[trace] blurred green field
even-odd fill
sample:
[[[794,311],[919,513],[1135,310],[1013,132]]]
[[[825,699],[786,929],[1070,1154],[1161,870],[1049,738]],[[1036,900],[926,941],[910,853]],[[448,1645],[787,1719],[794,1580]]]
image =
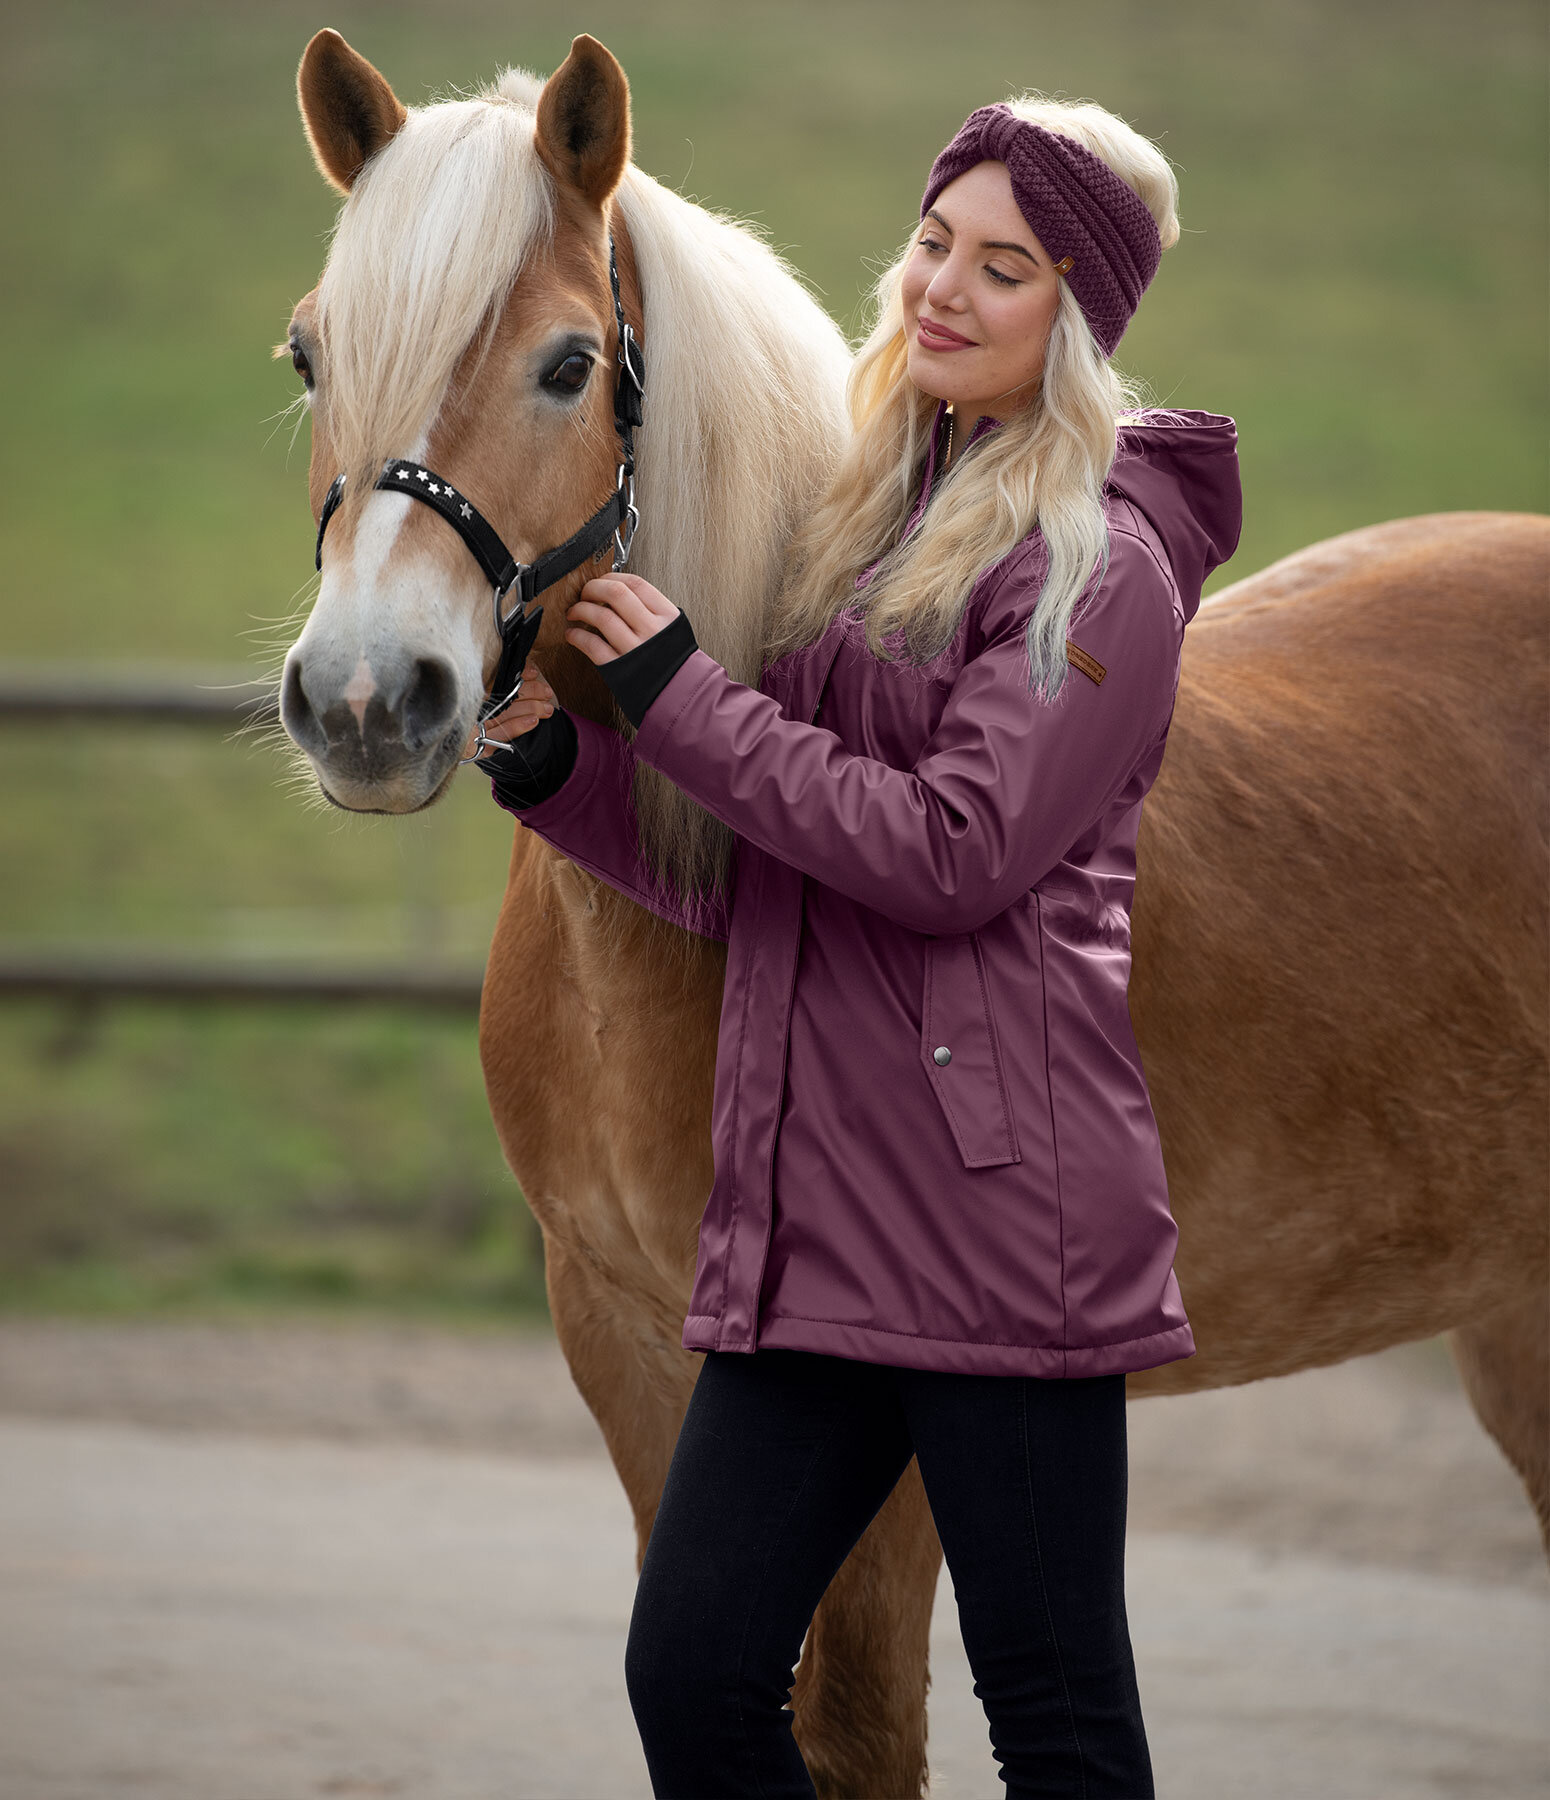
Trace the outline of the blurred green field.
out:
[[[0,266],[5,428],[0,444],[0,659],[61,664],[228,665],[285,643],[311,574],[305,438],[280,421],[295,378],[267,353],[319,270],[334,201],[313,170],[294,109],[294,64],[314,28],[336,25],[414,102],[487,79],[508,61],[549,70],[582,28],[613,47],[633,80],[637,161],[681,191],[760,223],[853,330],[868,274],[908,230],[929,159],[970,108],[1024,85],[1095,97],[1158,138],[1180,170],[1184,227],[1122,349],[1160,401],[1230,412],[1240,421],[1247,515],[1242,547],[1217,586],[1316,539],[1378,519],[1448,508],[1546,508],[1546,35],[1543,8],[1510,0],[1457,4],[986,4],[568,5],[272,3],[264,8],[67,3],[8,11],[0,86],[6,256]],[[114,1008],[88,1017],[35,1003],[0,1009],[0,1303],[101,1308],[337,1302],[495,1311],[542,1304],[533,1235],[486,1118],[471,1025],[378,1014]],[[188,729],[88,730],[0,722],[0,939],[9,944],[129,943],[259,957],[482,958],[511,837],[477,777],[425,819],[368,823],[304,808],[271,751]]]

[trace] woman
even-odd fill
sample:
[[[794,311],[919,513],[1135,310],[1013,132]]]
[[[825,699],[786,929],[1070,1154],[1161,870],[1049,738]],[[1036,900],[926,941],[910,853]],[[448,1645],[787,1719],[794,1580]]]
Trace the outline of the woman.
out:
[[[553,845],[656,909],[720,936],[715,908],[664,905],[640,857],[627,795],[629,755],[653,764],[737,833],[713,1116],[716,1165],[683,1345],[705,1353],[645,1556],[626,1653],[629,1690],[657,1795],[812,1795],[785,1706],[805,1630],[829,1581],[915,1455],[953,1579],[965,1646],[1010,1793],[1140,1797],[1154,1793],[1124,1604],[1125,1374],[1191,1355],[1160,1148],[1126,1003],[1136,827],[1172,721],[1183,633],[1206,575],[1236,547],[1240,501],[1233,422],[1207,413],[1142,413],[1108,360],[1177,229],[1174,175],[1156,148],[1102,108],[1032,99],[977,110],[933,165],[912,241],[878,286],[878,321],[851,378],[856,435],[831,491],[796,545],[758,691],[730,679],[671,600],[630,574],[588,582],[565,636],[595,664],[637,732],[632,742],[564,711],[536,670],[491,736],[513,745],[487,758],[498,799]]]

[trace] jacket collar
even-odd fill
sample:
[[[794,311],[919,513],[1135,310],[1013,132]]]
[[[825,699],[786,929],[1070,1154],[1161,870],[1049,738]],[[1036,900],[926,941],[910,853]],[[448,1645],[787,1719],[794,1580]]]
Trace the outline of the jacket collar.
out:
[[[939,401],[934,415],[926,462],[916,504],[905,529],[905,534],[914,529],[929,500],[935,481],[939,452],[944,443],[947,402]],[[981,416],[968,440],[961,448],[960,455],[990,431],[999,427],[1002,421],[989,414]]]

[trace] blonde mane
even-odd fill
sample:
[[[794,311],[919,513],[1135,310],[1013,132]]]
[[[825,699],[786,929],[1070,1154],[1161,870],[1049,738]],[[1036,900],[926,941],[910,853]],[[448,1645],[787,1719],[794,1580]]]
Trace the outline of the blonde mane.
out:
[[[553,190],[533,144],[533,111],[512,98],[491,95],[411,107],[402,129],[366,166],[338,215],[318,294],[317,327],[326,351],[327,382],[319,394],[340,466],[354,483],[373,481],[387,455],[410,455],[433,422],[461,356],[481,332],[486,350],[502,299],[530,255],[548,243],[554,226]]]
[[[826,485],[851,430],[843,394],[851,356],[842,334],[784,261],[746,226],[683,199],[631,165],[613,202],[632,244],[641,287],[647,380],[644,426],[637,436],[637,497],[643,519],[628,564],[685,609],[702,646],[740,680],[756,685],[787,544]],[[551,180],[533,145],[540,78],[511,68],[475,95],[410,109],[407,123],[362,174],[339,216],[319,292],[319,329],[328,347],[328,423],[344,468],[371,480],[385,455],[406,453],[430,428],[460,357],[482,331],[484,352],[503,297],[529,257],[548,242],[556,221]],[[725,880],[734,834],[643,763],[633,786],[643,852],[659,877],[688,893]]]

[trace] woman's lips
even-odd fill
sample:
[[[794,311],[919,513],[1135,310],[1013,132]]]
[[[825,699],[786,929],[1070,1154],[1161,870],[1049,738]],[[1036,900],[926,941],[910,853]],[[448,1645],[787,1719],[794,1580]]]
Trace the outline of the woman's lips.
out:
[[[973,346],[973,340],[962,335],[943,325],[917,317],[917,340],[926,350],[949,351]]]

